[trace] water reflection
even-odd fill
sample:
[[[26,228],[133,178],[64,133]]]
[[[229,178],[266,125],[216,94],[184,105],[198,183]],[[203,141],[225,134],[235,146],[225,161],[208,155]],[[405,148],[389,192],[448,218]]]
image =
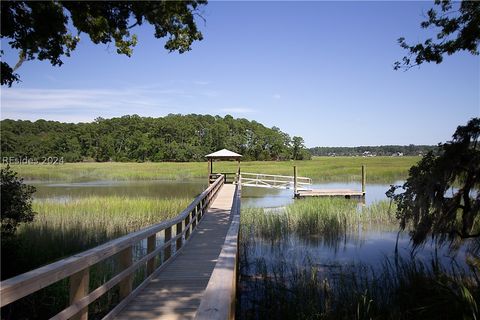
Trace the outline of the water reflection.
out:
[[[72,199],[95,196],[102,197],[114,196],[127,197],[173,198],[193,198],[202,192],[207,187],[205,179],[193,179],[184,181],[157,180],[145,181],[99,181],[70,183],[65,182],[49,183],[34,181],[28,183],[35,186],[37,190],[35,194],[35,199],[52,199],[60,201],[66,201]]]
[[[304,238],[292,233],[280,241],[273,242],[268,239],[256,238],[248,244],[248,252],[249,260],[264,259],[268,267],[272,268],[281,261],[288,261],[289,266],[301,266],[310,265],[344,267],[351,265],[367,265],[378,272],[386,258],[395,259],[395,249],[397,245],[397,234],[398,236],[398,256],[405,259],[414,258],[424,262],[433,260],[438,261],[445,266],[454,265],[467,270],[466,258],[469,254],[468,245],[463,246],[458,250],[452,250],[447,246],[430,242],[412,252],[409,235],[405,232],[400,233],[393,231],[371,230],[358,232],[341,235],[334,239],[330,238],[326,239],[318,235],[312,236],[306,242]],[[307,258],[310,263],[305,263]]]

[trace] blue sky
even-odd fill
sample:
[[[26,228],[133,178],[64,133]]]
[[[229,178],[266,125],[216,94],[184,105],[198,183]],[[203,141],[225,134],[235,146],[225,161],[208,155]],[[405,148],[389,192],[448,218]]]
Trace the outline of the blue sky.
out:
[[[28,61],[18,69],[22,82],[9,88],[1,87],[1,118],[37,120],[41,118],[69,122],[86,122],[98,117],[110,118],[127,114],[156,117],[174,113],[220,114],[255,120],[269,126],[277,126],[287,133],[304,137],[307,146],[342,146],[400,144],[435,144],[449,139],[457,126],[480,114],[480,57],[462,53],[447,57],[441,65],[426,64],[406,72],[392,70],[393,63],[405,54],[395,40],[404,35],[411,44],[423,40],[433,33],[418,26],[433,2],[211,2],[203,9],[206,22],[198,21],[205,40],[193,44],[193,50],[185,54],[169,53],[163,49],[164,41],[154,38],[152,27],[146,26],[135,29],[139,42],[131,58],[117,55],[114,46],[93,45],[85,34],[81,35],[81,42],[70,58],[65,58],[63,67],[52,67],[48,62]],[[15,63],[15,52],[9,51],[2,38],[2,46],[8,62]]]

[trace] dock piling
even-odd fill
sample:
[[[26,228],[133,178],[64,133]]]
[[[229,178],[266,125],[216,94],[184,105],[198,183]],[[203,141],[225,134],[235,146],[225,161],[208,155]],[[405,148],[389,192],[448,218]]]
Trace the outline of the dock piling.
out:
[[[362,191],[364,197],[366,193],[366,166],[364,165],[362,165]]]
[[[292,167],[294,168],[294,198],[297,197],[298,192],[297,191],[297,168],[296,166]]]

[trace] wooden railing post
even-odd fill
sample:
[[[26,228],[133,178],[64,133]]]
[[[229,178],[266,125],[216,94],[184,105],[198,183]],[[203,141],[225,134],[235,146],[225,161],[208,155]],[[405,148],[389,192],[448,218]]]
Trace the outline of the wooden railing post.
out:
[[[192,229],[193,231],[196,227],[197,221],[198,210],[198,206],[196,206],[192,212]]]
[[[124,299],[126,297],[130,294],[132,290],[133,280],[133,275],[131,274],[127,276],[120,282],[119,283],[119,292],[120,300]],[[132,247],[130,246],[122,250],[119,254],[119,260],[120,270],[124,270],[131,266],[133,261],[132,260]]]
[[[156,234],[152,234],[154,235],[148,237],[147,240],[147,254],[148,254],[154,251],[156,247]],[[147,263],[147,276],[151,274],[152,274],[155,269],[155,257],[152,257]]]
[[[184,221],[185,221],[185,229],[186,227],[185,234],[185,239],[188,239],[190,235],[190,228],[189,224],[190,220],[190,215],[191,213],[187,215]]]
[[[366,166],[364,165],[362,165],[362,190],[363,196],[365,196],[366,190]]]
[[[70,276],[70,304],[74,303],[81,299],[89,293],[89,268],[84,269]],[[88,320],[88,307],[85,307],[71,319],[78,320]]]
[[[164,241],[165,243],[169,241],[171,239],[172,233],[172,227],[167,227],[164,231]],[[171,256],[171,244],[164,248],[164,262],[168,260]]]
[[[182,222],[180,222],[176,224],[176,235],[181,235],[182,231]],[[176,250],[179,250],[182,246],[182,237],[179,237],[176,241]]]

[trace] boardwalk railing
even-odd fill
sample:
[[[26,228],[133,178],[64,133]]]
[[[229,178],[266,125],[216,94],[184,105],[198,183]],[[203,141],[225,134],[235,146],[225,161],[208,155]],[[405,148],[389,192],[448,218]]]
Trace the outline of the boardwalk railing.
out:
[[[34,270],[0,282],[0,308],[39,290],[65,278],[69,278],[70,288],[70,305],[51,319],[88,319],[88,306],[115,286],[119,285],[120,302],[103,319],[111,319],[148,284],[151,279],[163,269],[180,250],[218,193],[225,181],[222,175],[195,199],[192,203],[175,218],[154,225],[111,241],[81,253]],[[91,291],[89,287],[90,269],[94,265],[117,254],[121,271],[105,283]],[[146,266],[147,275],[143,282],[133,290],[133,275],[136,270]],[[133,247],[146,239],[147,245],[147,254],[134,261],[133,256]],[[162,246],[156,247],[156,236],[163,231],[164,233],[164,242]],[[163,253],[164,260],[155,270],[155,258]],[[172,229],[175,225],[176,234],[172,237]],[[174,249],[172,254],[172,245]]]
[[[224,178],[224,183],[232,184],[237,182],[238,174],[237,172],[223,172],[221,173],[213,173],[209,175],[209,183],[213,183],[218,177],[223,176]]]
[[[228,231],[220,254],[203,296],[196,314],[195,320],[227,320],[235,318],[236,289],[238,266],[238,257],[239,259],[238,249],[240,218],[241,191],[243,174],[238,176],[238,182],[235,190],[231,214],[232,220]]]
[[[261,187],[265,188],[288,189],[293,189],[295,184],[295,177],[293,176],[274,175],[254,173],[249,173],[241,172],[242,180],[242,185],[245,186]],[[302,189],[309,189],[312,183],[310,178],[306,177],[296,177],[297,181],[297,188]]]

